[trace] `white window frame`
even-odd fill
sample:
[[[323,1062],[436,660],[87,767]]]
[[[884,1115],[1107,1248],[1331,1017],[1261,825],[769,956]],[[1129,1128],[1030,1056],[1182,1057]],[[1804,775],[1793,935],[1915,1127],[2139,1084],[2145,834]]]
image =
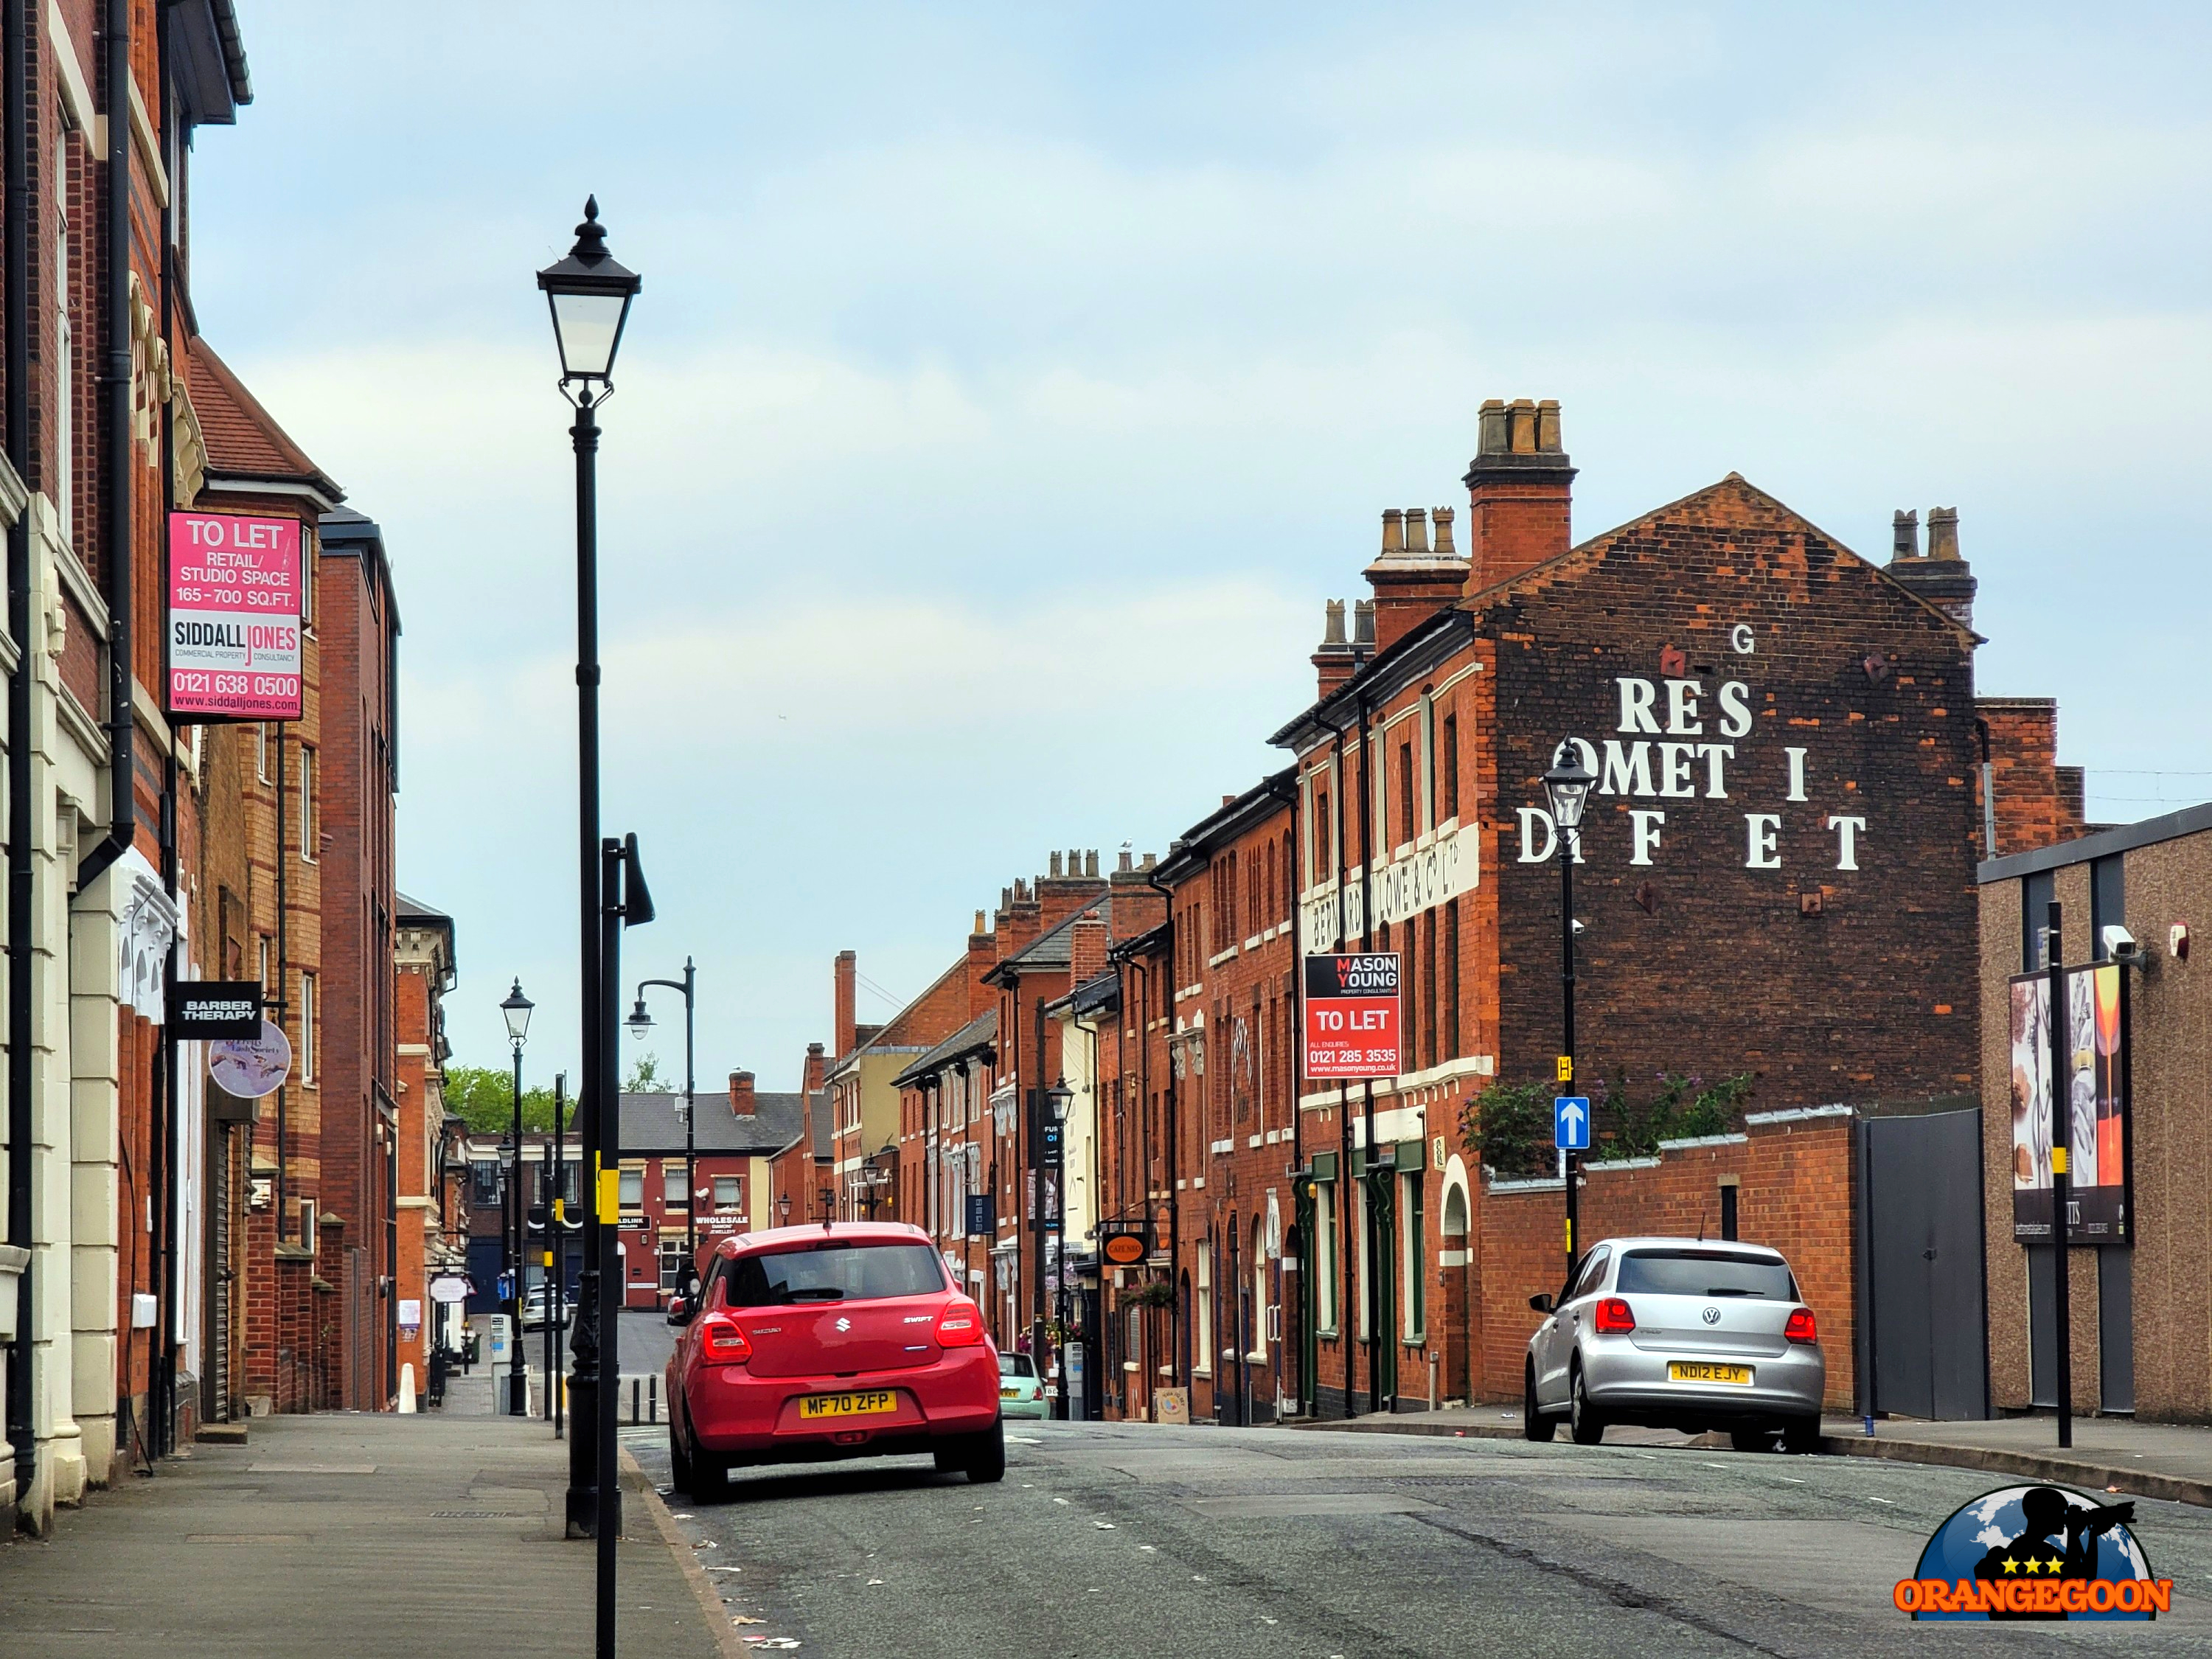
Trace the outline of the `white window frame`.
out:
[[[1316,1182],[1316,1256],[1317,1335],[1336,1336],[1339,1316],[1338,1303],[1340,1291],[1338,1266],[1339,1221],[1337,1212],[1338,1193],[1335,1180]]]
[[[688,1211],[691,1206],[691,1194],[684,1167],[681,1163],[672,1160],[663,1164],[663,1208],[679,1207]],[[680,1194],[680,1198],[672,1198],[672,1193]]]
[[[1194,1295],[1195,1336],[1193,1370],[1195,1375],[1210,1376],[1212,1372],[1212,1240],[1202,1240],[1197,1254]]]
[[[620,1211],[641,1212],[643,1208],[644,1182],[645,1171],[641,1167],[622,1168],[618,1172],[617,1188],[617,1206]],[[630,1196],[634,1182],[635,1197]]]
[[[313,1085],[316,1080],[317,1052],[316,1029],[316,974],[303,970],[300,976],[300,1000],[299,1018],[301,1080],[303,1085]]]
[[[303,744],[298,746],[299,770],[295,786],[298,809],[299,854],[301,861],[312,864],[318,861],[319,841],[315,803],[317,747]]]
[[[738,1211],[743,1207],[742,1176],[718,1175],[712,1177],[714,1207],[718,1212]]]

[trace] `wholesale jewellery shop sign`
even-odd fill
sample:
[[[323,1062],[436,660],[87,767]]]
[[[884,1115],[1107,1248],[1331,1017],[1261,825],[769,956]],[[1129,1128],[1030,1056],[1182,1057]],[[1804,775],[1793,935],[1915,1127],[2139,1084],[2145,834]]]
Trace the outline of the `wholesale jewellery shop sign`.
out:
[[[185,720],[294,720],[302,717],[302,597],[301,526],[295,520],[176,511],[169,515],[170,586],[166,633],[169,713]]]

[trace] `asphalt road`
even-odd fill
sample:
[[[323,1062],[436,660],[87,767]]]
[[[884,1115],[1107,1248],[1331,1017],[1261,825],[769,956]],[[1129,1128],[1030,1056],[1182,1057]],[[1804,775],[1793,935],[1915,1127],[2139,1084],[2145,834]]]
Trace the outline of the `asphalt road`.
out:
[[[723,1501],[668,1500],[742,1636],[795,1638],[804,1653],[842,1659],[1189,1654],[1361,1659],[1480,1652],[1650,1659],[1658,1655],[1873,1656],[1980,1651],[2065,1655],[2117,1646],[2148,1655],[2212,1650],[2212,1511],[2142,1499],[2136,1528],[2156,1574],[2176,1580],[2174,1613],[2146,1628],[1917,1626],[1890,1602],[1930,1531],[1959,1504],[2008,1479],[1881,1462],[1643,1446],[1595,1448],[1300,1431],[1028,1423],[1012,1426],[1005,1483],[975,1487],[914,1458],[738,1472]],[[635,1429],[623,1439],[665,1492],[668,1465],[663,1433]]]

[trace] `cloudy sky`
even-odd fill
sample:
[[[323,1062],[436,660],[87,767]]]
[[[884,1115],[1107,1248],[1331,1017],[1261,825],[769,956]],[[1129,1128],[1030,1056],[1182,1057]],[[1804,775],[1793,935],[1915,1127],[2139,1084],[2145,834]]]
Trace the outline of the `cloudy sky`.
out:
[[[975,910],[1060,847],[1152,849],[1276,763],[1264,736],[1307,700],[1324,599],[1352,594],[1385,507],[1455,502],[1484,397],[1558,397],[1584,535],[1738,470],[1865,554],[1886,557],[1892,509],[1955,504],[1980,588],[1981,689],[2062,698],[2064,760],[2091,768],[2092,814],[2118,820],[2212,795],[2202,700],[2212,495],[2200,457],[2212,408],[2208,15],[2179,7],[1635,5],[1446,5],[491,3],[239,0],[257,94],[235,130],[204,131],[194,160],[194,297],[203,331],[390,540],[405,618],[401,885],[458,916],[463,974],[451,1017],[463,1059],[504,1061],[496,1004],[516,974],[539,1004],[532,1073],[575,1063],[571,457],[536,269],[566,251],[586,191],[597,191],[617,255],[644,274],[602,450],[607,828],[641,833],[662,921],[633,936],[625,977],[701,964],[701,1072],[793,1086],[805,1041],[828,1036],[831,956],[860,951],[862,1018],[882,1017],[951,959]]]

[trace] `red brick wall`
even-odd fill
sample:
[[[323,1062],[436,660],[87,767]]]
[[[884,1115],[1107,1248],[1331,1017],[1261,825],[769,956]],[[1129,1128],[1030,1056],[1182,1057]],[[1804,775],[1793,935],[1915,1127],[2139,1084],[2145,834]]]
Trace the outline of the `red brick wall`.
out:
[[[1581,1195],[1581,1230],[1587,1244],[1624,1235],[1720,1237],[1720,1177],[1739,1178],[1739,1238],[1778,1249],[1790,1261],[1804,1299],[1818,1318],[1830,1409],[1850,1410],[1855,1396],[1852,1120],[1837,1116],[1751,1127],[1746,1139],[1668,1150],[1655,1166],[1588,1170]],[[1480,1206],[1481,1346],[1480,1371],[1485,1397],[1505,1401],[1521,1396],[1526,1342],[1539,1317],[1526,1304],[1538,1291],[1559,1292],[1564,1278],[1564,1192],[1553,1182],[1542,1187],[1486,1190]]]
[[[2057,766],[2057,707],[2054,698],[1977,698],[1976,711],[1988,727],[1997,856],[2039,848],[2081,835],[2084,828],[2083,778],[2080,769]]]

